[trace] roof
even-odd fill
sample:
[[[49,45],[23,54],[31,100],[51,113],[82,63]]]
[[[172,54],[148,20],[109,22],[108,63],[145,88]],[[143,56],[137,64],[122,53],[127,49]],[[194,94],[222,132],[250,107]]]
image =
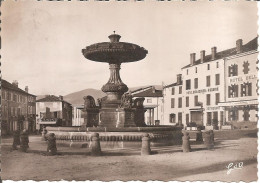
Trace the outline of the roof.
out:
[[[71,105],[70,103],[66,101],[61,98],[54,95],[46,95],[45,97],[35,101],[38,102],[65,102]]]
[[[216,59],[214,60],[211,59],[211,53],[210,55],[206,55],[205,57],[205,61],[202,63],[214,61],[220,59],[230,56],[235,55],[237,54],[236,49],[236,47],[233,48],[229,49],[219,52],[216,53]],[[242,46],[243,53],[244,52],[246,52],[256,50],[258,49],[258,35],[257,37],[250,41],[246,44]],[[199,59],[195,61],[194,65],[192,65],[193,66],[196,65],[201,64],[201,59]],[[181,69],[184,69],[192,66],[189,63],[188,65],[185,66]]]
[[[176,81],[175,83],[170,84],[163,87],[163,88],[167,88],[175,86],[181,86],[182,85],[182,81],[179,85]]]
[[[148,88],[147,90],[141,91],[137,93],[136,94],[132,93],[133,97],[163,97],[163,95],[162,90],[157,90],[153,87]]]
[[[25,91],[14,85],[3,79],[1,79],[1,87],[4,88],[18,92],[22,93],[26,95],[30,95],[36,97],[35,95],[28,93]]]

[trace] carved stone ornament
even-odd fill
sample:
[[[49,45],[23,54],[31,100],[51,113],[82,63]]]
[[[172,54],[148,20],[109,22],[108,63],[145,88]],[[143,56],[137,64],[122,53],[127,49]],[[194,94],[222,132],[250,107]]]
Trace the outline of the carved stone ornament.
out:
[[[91,108],[96,108],[97,107],[95,103],[95,101],[93,97],[88,95],[89,96],[85,96],[84,99],[84,109]]]

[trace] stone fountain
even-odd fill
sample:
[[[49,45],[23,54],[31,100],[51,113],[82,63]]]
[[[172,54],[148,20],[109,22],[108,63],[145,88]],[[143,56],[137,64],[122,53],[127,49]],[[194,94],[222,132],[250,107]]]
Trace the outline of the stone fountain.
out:
[[[107,83],[102,87],[102,91],[108,95],[102,99],[98,99],[99,107],[95,106],[95,102],[92,96],[88,96],[84,98],[85,104],[84,111],[86,115],[85,119],[85,123],[86,127],[90,127],[94,125],[101,127],[136,127],[145,126],[144,119],[144,111],[143,104],[144,98],[138,98],[133,101],[131,95],[127,93],[128,89],[127,85],[123,83],[120,77],[120,67],[122,63],[139,61],[145,58],[148,51],[141,47],[135,44],[122,42],[119,42],[121,36],[115,33],[109,36],[110,42],[104,42],[91,45],[82,50],[83,55],[89,60],[100,62],[104,62],[109,64],[110,73],[110,77]],[[97,124],[97,119],[99,120]]]
[[[140,146],[141,139],[144,134],[148,133],[152,141],[152,146],[154,145],[163,144],[181,139],[181,129],[173,126],[147,126],[144,121],[144,115],[145,111],[143,104],[145,98],[137,98],[133,100],[126,84],[123,83],[120,77],[120,68],[122,63],[133,62],[139,61],[145,58],[148,52],[146,49],[135,44],[119,41],[121,36],[115,33],[109,36],[110,42],[104,42],[93,44],[81,50],[85,58],[92,61],[98,62],[109,63],[110,77],[107,83],[102,87],[102,91],[106,93],[106,96],[98,100],[98,105],[97,106],[93,96],[84,96],[84,109],[82,110],[84,115],[84,124],[79,127],[47,127],[48,133],[55,133],[58,141],[65,143],[69,141],[71,146],[73,144],[80,144],[90,140],[91,135],[95,132],[99,132],[100,139],[104,142],[102,146],[105,146],[109,148],[119,147],[124,148],[127,146]],[[113,142],[111,147],[109,142]]]

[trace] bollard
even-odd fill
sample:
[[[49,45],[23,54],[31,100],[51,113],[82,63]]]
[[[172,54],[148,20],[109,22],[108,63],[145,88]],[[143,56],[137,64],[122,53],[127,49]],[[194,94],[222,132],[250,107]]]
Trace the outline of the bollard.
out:
[[[210,137],[211,147],[214,148],[214,131],[212,130],[210,130]]]
[[[190,152],[191,150],[189,139],[190,139],[189,133],[185,131],[181,132],[183,133],[182,142],[183,153],[184,152]]]
[[[56,139],[56,138],[54,133],[50,133],[47,138],[48,143],[47,150],[48,155],[55,155],[57,154]]]
[[[150,145],[150,141],[149,134],[144,134],[142,138],[142,144],[141,151],[141,155],[150,155],[151,153]]]
[[[212,148],[211,136],[209,131],[206,131],[204,134],[204,145],[205,145],[207,149],[212,149],[213,147]]]
[[[18,150],[17,145],[20,145],[20,134],[19,130],[15,130],[17,131],[14,131],[13,138],[13,143],[12,148],[13,150],[17,150],[17,148]]]
[[[99,135],[98,133],[94,133],[91,138],[91,155],[94,156],[100,156],[101,154],[101,149]]]
[[[196,142],[203,142],[203,138],[202,133],[200,128],[198,128],[198,130],[196,134]]]
[[[21,145],[20,145],[22,153],[23,152],[27,152],[27,150],[29,147],[28,143],[29,143],[28,133],[25,131],[24,130],[21,134],[20,139],[21,137]]]
[[[44,127],[42,131],[42,138],[41,139],[42,141],[46,141],[47,140],[46,136],[47,132],[46,128]]]

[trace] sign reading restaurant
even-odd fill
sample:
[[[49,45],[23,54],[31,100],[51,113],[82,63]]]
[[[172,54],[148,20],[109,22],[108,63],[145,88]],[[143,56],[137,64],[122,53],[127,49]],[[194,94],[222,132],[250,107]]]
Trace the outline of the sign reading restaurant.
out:
[[[258,77],[254,74],[250,75],[238,76],[233,77],[229,79],[229,83],[238,83],[247,81],[252,80],[258,79],[256,78]]]
[[[216,88],[201,89],[189,91],[186,92],[186,94],[194,94],[203,93],[201,94],[205,93],[219,91],[219,87],[214,87]]]

